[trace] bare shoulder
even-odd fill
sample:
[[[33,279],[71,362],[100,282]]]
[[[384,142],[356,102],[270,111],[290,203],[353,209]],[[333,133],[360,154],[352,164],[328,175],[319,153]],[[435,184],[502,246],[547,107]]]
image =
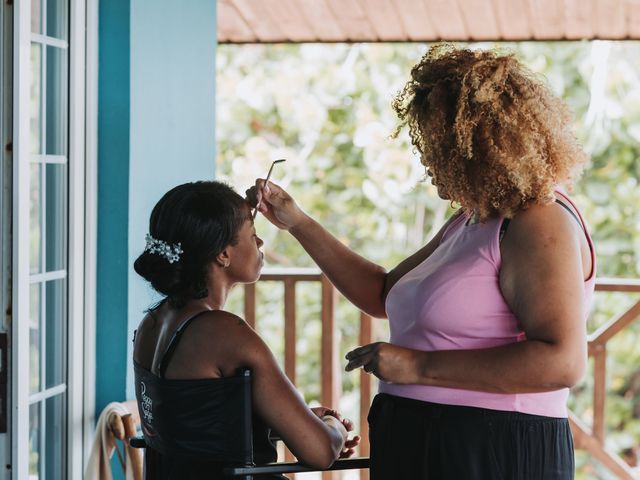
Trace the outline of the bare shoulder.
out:
[[[555,203],[545,205],[535,205],[519,212],[512,218],[502,246],[503,251],[519,251],[538,246],[542,248],[557,245],[565,242],[569,242],[574,245],[584,237],[584,233],[574,218],[562,207]]]
[[[227,370],[232,371],[241,366],[252,367],[266,358],[272,358],[271,351],[255,330],[242,318],[232,313],[220,310],[202,313],[184,333],[189,336],[186,343],[192,346],[196,351],[205,352],[212,362],[220,366],[223,371]]]
[[[252,339],[259,339],[258,335],[252,327],[242,318],[230,312],[219,310],[214,310],[202,313],[194,320],[187,330],[192,335],[200,338],[217,339],[228,343],[232,343],[239,340],[248,341]]]
[[[592,268],[590,248],[581,224],[563,207],[556,203],[545,205],[535,205],[516,214],[511,221],[500,246],[503,263],[503,273],[507,273],[511,270],[521,270],[525,268],[541,271],[551,265],[562,265],[566,267],[568,262],[576,261],[575,267],[582,271],[583,278],[587,278]]]
[[[148,368],[151,363],[151,358],[153,357],[159,334],[162,327],[162,323],[158,318],[155,311],[148,311],[137,326],[134,335],[134,344],[133,348],[134,360]]]
[[[138,335],[148,330],[152,330],[158,328],[160,323],[155,311],[150,310],[146,312],[145,316],[142,319],[138,325],[136,330]]]

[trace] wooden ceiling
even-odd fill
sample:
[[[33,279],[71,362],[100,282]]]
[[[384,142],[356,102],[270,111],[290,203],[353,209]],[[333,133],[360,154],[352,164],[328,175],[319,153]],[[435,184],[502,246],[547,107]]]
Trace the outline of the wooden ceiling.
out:
[[[499,40],[566,40],[589,39],[640,39],[640,0],[218,0],[218,43],[343,42],[369,42],[458,40],[462,41]]]

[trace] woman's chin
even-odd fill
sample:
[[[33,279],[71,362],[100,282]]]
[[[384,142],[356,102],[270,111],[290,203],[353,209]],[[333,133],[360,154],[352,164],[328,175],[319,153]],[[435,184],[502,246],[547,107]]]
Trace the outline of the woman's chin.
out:
[[[259,267],[256,273],[255,278],[252,283],[253,283],[257,282],[260,278],[263,266],[263,262],[261,262]]]

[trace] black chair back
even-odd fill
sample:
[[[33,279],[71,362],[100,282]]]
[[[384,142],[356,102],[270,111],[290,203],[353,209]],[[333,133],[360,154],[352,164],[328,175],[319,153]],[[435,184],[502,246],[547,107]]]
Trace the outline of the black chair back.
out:
[[[254,465],[253,448],[251,394],[251,377],[249,369],[240,369],[234,377],[205,380],[173,380],[161,379],[147,370],[135,365],[136,393],[141,419],[141,423],[146,445],[160,453],[174,457],[190,457],[210,461],[218,461],[234,465]]]
[[[224,464],[224,477],[245,480],[253,480],[255,475],[270,475],[288,473],[319,471],[298,462],[277,463],[255,466],[253,450],[253,421],[251,387],[251,371],[247,368],[239,369],[235,377],[216,379],[210,382],[182,380],[162,380],[136,365],[136,393],[145,437],[131,438],[130,445],[136,448],[149,447],[167,455],[188,456],[218,460]],[[184,422],[190,420],[186,413],[205,408],[217,411],[213,421],[185,428]],[[327,470],[369,469],[369,458],[353,458],[335,461]],[[194,439],[203,437],[209,440],[205,442]],[[216,398],[217,400],[203,400],[207,398]],[[200,392],[192,389],[202,388]]]

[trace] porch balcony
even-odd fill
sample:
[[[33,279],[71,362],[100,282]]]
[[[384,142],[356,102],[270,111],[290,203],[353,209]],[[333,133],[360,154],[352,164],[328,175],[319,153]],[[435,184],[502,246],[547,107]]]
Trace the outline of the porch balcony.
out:
[[[8,0],[0,5],[0,133],[2,137],[0,179],[2,320],[0,324],[0,456],[5,466],[0,478],[81,479],[94,436],[96,418],[107,403],[133,398],[131,335],[149,301],[148,288],[130,268],[142,247],[150,211],[160,195],[178,183],[221,176],[216,160],[216,89],[216,61],[220,44],[393,42],[545,40],[640,40],[640,2],[636,0],[453,0],[188,0]],[[349,305],[318,270],[266,270],[257,284],[236,289],[229,305],[269,340],[287,375],[314,400],[340,408],[353,416],[363,440],[359,455],[369,453],[366,415],[377,386],[374,378],[361,372],[343,373],[343,353],[358,344],[387,339],[385,322],[372,319]],[[599,460],[612,478],[639,478],[637,445],[623,450],[612,444],[612,403],[638,402],[609,381],[614,375],[640,390],[635,374],[613,371],[606,361],[612,357],[611,343],[635,338],[640,314],[640,279],[597,279],[596,300],[610,294],[623,299],[619,310],[608,319],[596,308],[589,337],[590,373],[573,391],[571,423],[577,448]],[[314,308],[300,310],[301,292]],[[324,473],[323,478],[339,478],[344,474]]]
[[[283,346],[275,352],[281,359],[285,373],[296,385],[296,367],[299,357],[298,346],[311,319],[301,317],[295,300],[301,284],[315,285],[315,300],[320,307],[319,318],[321,325],[319,356],[320,404],[350,409],[362,440],[359,450],[359,456],[369,456],[367,413],[377,386],[377,380],[362,370],[358,373],[344,374],[343,351],[355,345],[340,345],[342,319],[336,316],[337,304],[344,300],[322,272],[312,269],[271,269],[263,272],[257,284],[245,285],[234,302],[246,321],[264,335],[266,328],[259,320],[267,304],[281,313],[282,323],[277,330],[282,333],[281,342],[271,342]],[[640,279],[598,278],[596,282],[596,306],[599,297],[611,293],[621,293],[629,297],[630,306],[625,305],[615,316],[599,323],[599,327],[588,333],[588,352],[591,363],[588,374],[574,389],[573,395],[587,396],[591,389],[590,407],[582,407],[581,415],[570,410],[569,418],[577,449],[585,451],[599,461],[616,478],[627,480],[637,479],[640,474],[637,452],[631,451],[623,458],[613,451],[607,441],[607,396],[611,394],[608,380],[613,372],[606,369],[607,345],[640,319]],[[353,312],[359,317],[358,344],[362,345],[380,340],[386,340],[386,320],[374,319],[352,307]],[[352,383],[358,386],[349,392],[343,392],[342,385],[344,375],[359,375]],[[341,479],[342,472],[324,472],[323,480]],[[351,398],[357,398],[357,402],[340,402],[345,393]],[[286,450],[283,459],[289,461],[294,457]],[[359,478],[368,480],[368,472],[362,470]]]

